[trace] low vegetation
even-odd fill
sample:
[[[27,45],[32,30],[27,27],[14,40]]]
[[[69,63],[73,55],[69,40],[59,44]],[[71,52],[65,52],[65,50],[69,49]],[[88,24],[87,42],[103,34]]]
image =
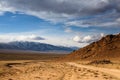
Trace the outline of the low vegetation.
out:
[[[87,64],[111,64],[113,63],[109,60],[95,60],[93,61],[92,61],[89,63]]]
[[[7,60],[50,60],[57,59],[66,55],[67,54],[59,54],[49,53],[51,54],[45,53],[38,53],[36,54],[32,53],[28,54],[30,53],[24,53],[19,52],[15,53],[0,53],[0,61]]]

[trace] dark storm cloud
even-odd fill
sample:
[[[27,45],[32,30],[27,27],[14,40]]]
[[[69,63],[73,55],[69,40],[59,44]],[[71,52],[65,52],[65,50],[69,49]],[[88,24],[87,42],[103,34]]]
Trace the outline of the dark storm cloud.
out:
[[[57,13],[73,14],[79,15],[80,13],[80,15],[83,14],[94,14],[104,12],[108,10],[109,8],[113,8],[114,6],[109,2],[113,2],[112,1],[94,0],[89,1],[91,0],[10,0],[12,1],[8,0],[0,0],[3,1],[7,2],[7,4],[8,6],[17,8],[18,10],[21,9],[27,10],[38,11],[38,12],[41,11],[45,11]],[[118,0],[114,0],[116,1]]]
[[[40,18],[46,20],[54,22],[64,21],[74,20],[72,19],[76,20],[76,19],[88,16],[92,16],[101,15],[100,17],[96,17],[95,16],[93,20],[97,19],[96,24],[100,22],[100,25],[104,24],[103,20],[100,19],[103,18],[106,20],[104,17],[108,17],[106,18],[112,20],[107,22],[115,22],[117,18],[120,18],[120,14],[119,16],[120,10],[120,0],[0,0],[0,12],[10,11],[12,12],[16,12],[16,11],[25,13],[26,14],[32,15]],[[96,22],[92,22],[91,23],[91,19],[90,22],[91,26],[96,26],[96,25],[92,25]],[[89,20],[87,20],[86,24],[84,21],[84,25],[88,25]],[[108,15],[103,16],[105,15],[103,14],[108,14]],[[109,14],[111,13],[113,13],[113,15]],[[82,26],[81,24],[80,26]]]

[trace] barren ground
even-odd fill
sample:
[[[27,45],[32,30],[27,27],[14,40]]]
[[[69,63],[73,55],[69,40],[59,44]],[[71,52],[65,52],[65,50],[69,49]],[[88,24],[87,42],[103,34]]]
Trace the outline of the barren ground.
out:
[[[0,64],[1,62],[0,69],[0,80],[120,80],[119,73],[120,75],[120,70],[114,69],[110,70],[112,69],[101,68],[85,65],[81,65],[74,62],[63,62],[47,61],[39,61],[35,60],[37,61],[1,61]]]
[[[57,59],[64,56],[66,54],[37,54],[29,53],[31,54],[20,52],[15,53],[11,52],[8,52],[8,51],[4,53],[2,51],[0,54],[0,80],[120,80],[120,76],[119,78],[120,72],[120,61],[116,62],[114,63],[116,64],[100,64],[96,66],[97,65],[85,65],[90,62],[88,61],[76,61],[72,62],[66,61],[59,61],[55,60]]]

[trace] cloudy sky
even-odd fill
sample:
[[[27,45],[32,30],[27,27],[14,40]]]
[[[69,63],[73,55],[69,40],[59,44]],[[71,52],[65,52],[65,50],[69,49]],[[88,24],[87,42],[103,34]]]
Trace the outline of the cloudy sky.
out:
[[[108,34],[115,34],[120,32],[120,0],[0,0],[0,42],[20,41],[32,41],[46,43],[57,45],[71,46],[75,46],[82,47],[94,41],[98,40],[102,37]]]

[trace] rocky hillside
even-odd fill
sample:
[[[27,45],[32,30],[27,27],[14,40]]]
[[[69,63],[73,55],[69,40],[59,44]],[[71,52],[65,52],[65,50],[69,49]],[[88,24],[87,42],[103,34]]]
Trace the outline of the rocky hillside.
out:
[[[120,59],[120,33],[116,35],[108,35],[104,37],[100,40],[96,42],[94,42],[87,46],[73,52],[65,57],[65,59],[71,60],[75,60],[80,59],[85,60],[89,59],[87,60],[94,59]]]

